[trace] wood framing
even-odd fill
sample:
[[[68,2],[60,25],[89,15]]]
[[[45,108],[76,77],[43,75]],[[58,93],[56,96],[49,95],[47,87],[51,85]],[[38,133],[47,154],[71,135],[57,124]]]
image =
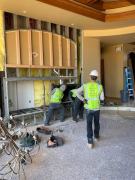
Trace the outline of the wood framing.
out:
[[[31,30],[20,30],[20,42],[21,58],[21,64],[24,65],[32,65],[32,54],[31,39]]]
[[[62,66],[62,45],[61,42],[62,44],[61,40],[61,36],[56,34],[53,34],[53,65],[56,66]]]
[[[42,31],[32,30],[32,65],[41,65],[42,67],[43,63],[43,52],[42,37]]]
[[[53,66],[53,54],[52,39],[52,33],[43,31],[43,65],[46,66]]]
[[[6,61],[7,64],[12,64],[19,65],[20,63],[20,50],[19,35],[19,31],[17,30],[13,31],[8,31],[5,33],[6,47],[7,58]]]
[[[70,39],[69,39],[62,37],[62,65],[65,66],[70,67],[71,66],[70,59]]]
[[[53,66],[54,69],[77,69],[77,67],[71,67],[63,66],[61,67],[57,66]]]
[[[76,44],[74,42],[70,41],[70,57],[71,67],[75,67],[76,53]]]

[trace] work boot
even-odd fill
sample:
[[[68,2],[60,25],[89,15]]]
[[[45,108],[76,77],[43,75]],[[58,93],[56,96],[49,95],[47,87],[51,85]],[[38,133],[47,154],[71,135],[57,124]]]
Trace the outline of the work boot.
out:
[[[83,121],[83,118],[79,118],[79,121]]]
[[[94,136],[95,142],[98,142],[99,140],[99,136]]]
[[[87,143],[88,146],[91,150],[93,147],[93,143],[91,144]]]
[[[70,122],[77,123],[77,121],[72,119],[71,118]]]
[[[47,122],[45,122],[44,126],[49,126],[49,123]]]

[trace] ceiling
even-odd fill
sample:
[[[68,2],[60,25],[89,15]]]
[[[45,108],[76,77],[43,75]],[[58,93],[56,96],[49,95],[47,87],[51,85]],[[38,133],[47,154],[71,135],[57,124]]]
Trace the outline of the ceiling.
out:
[[[82,15],[63,9],[44,3],[40,2],[36,0],[0,0],[0,10],[9,12],[20,15],[29,17],[40,20],[54,23],[79,29],[86,30],[96,30],[115,29],[124,28],[132,26],[134,26],[135,22],[135,18],[127,19],[114,22],[105,22],[92,18]],[[120,8],[112,9],[107,9],[103,11],[100,11],[96,9],[88,7],[88,8],[100,13],[104,13],[111,14],[111,11],[113,11],[112,13],[117,15],[118,12],[125,12],[131,10],[131,6],[134,11],[135,9],[135,5],[131,4],[131,5]],[[60,2],[62,0],[47,0],[47,2],[54,2],[58,1]],[[103,3],[108,2],[110,1],[108,0],[102,0]],[[126,2],[122,0],[118,2]],[[100,39],[103,40],[104,36]],[[71,3],[74,0],[70,0]],[[87,6],[85,5],[81,5],[85,7]],[[100,38],[100,36],[99,36],[95,38]],[[116,39],[117,41],[118,39],[118,35]],[[26,11],[26,13],[22,12]],[[70,1],[68,0],[67,0],[65,1]],[[85,1],[83,0],[82,0],[80,1]],[[133,0],[131,1],[135,1],[135,0]]]
[[[21,15],[37,19],[54,23],[71,27],[71,24],[74,24],[74,28],[85,30],[104,29],[120,28],[123,27],[132,26],[135,24],[135,20],[134,18],[126,20],[124,20],[113,22],[109,22],[107,23],[97,20],[78,14],[59,8],[33,0],[0,0],[0,9],[4,11],[10,12]],[[21,12],[25,9],[26,13]],[[49,2],[52,0],[46,0]],[[133,6],[135,10],[135,5],[133,5]],[[122,8],[117,8],[117,10],[120,9]],[[131,7],[130,5],[129,8]],[[69,0],[65,0],[67,1]]]

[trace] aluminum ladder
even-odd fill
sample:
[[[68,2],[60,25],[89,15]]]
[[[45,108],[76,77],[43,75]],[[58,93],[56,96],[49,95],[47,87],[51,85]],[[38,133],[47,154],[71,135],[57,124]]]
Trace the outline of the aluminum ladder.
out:
[[[126,91],[129,91],[129,96],[133,98],[134,101],[134,93],[133,86],[132,82],[131,71],[129,67],[124,67],[125,81],[125,85]]]

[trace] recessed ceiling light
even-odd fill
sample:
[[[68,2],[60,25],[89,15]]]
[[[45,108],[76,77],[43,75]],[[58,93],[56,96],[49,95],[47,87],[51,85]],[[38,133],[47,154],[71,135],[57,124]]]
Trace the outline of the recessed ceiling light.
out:
[[[21,12],[26,13],[26,11],[24,10]]]
[[[74,24],[75,23],[71,23],[72,27]]]

